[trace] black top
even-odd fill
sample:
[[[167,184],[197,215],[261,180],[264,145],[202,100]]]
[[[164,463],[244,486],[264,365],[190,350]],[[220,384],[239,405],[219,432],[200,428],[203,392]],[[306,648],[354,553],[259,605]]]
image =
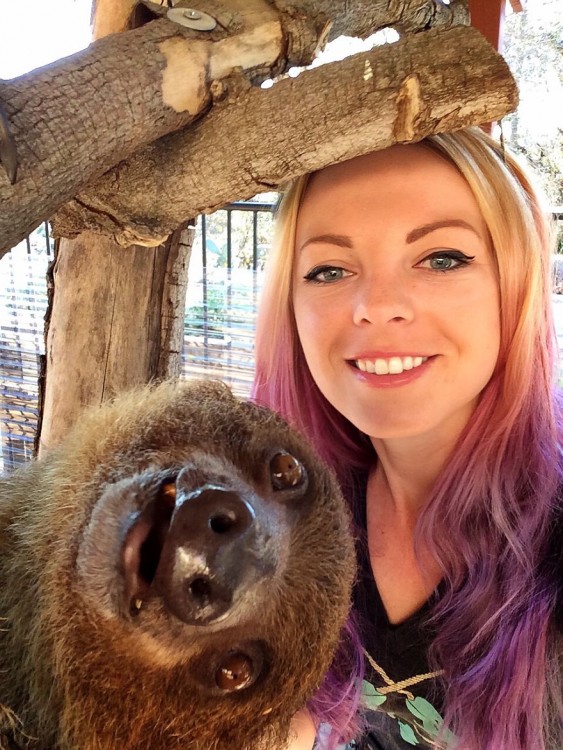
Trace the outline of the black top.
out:
[[[444,697],[444,687],[439,674],[431,673],[427,660],[427,652],[433,637],[432,630],[426,622],[427,616],[444,591],[444,583],[440,584],[426,603],[404,622],[394,626],[389,621],[374,578],[368,550],[365,500],[367,481],[365,476],[359,483],[355,494],[357,541],[358,573],[353,596],[353,601],[365,653],[365,677],[362,693],[362,704],[369,706],[366,715],[368,729],[365,737],[347,746],[347,750],[405,750],[435,748],[433,743],[443,723],[442,712]],[[559,590],[558,603],[554,614],[557,632],[563,632],[563,525],[560,502],[556,506],[549,547],[544,561],[549,569],[549,577],[556,581]],[[445,740],[456,740],[450,731],[442,734]]]
[[[361,503],[363,518],[356,518],[358,530],[358,576],[354,591],[354,603],[366,656],[362,703],[371,707],[366,716],[370,732],[356,745],[363,750],[410,750],[414,747],[430,749],[442,722],[441,709],[443,701],[443,691],[438,674],[431,673],[426,656],[433,634],[424,621],[441,592],[440,585],[430,599],[414,614],[398,625],[390,624],[374,579],[369,556],[366,533],[365,503]]]
[[[413,615],[399,625],[392,625],[388,619],[373,576],[366,544],[360,544],[358,578],[354,593],[354,606],[359,620],[360,630],[366,654],[366,670],[363,688],[363,703],[372,708],[367,714],[369,733],[358,745],[363,750],[412,750],[413,746],[430,749],[442,722],[441,709],[443,701],[443,691],[438,674],[431,673],[426,657],[428,647],[432,639],[430,628],[425,624],[425,619],[440,591],[440,586],[431,598]]]

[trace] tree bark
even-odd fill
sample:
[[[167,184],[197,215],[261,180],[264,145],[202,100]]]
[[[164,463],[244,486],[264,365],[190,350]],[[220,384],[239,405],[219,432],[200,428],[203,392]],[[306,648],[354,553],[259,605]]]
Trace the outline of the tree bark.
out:
[[[433,132],[441,132],[498,119],[516,108],[517,89],[506,63],[473,27],[456,27],[446,31],[432,31],[406,37],[396,44],[378,47],[369,52],[303,72],[297,79],[285,78],[268,90],[249,88],[230,95],[205,118],[184,131],[159,140],[108,172],[103,178],[62,208],[53,219],[54,233],[67,237],[84,230],[113,234],[123,246],[133,242],[149,246],[161,242],[183,220],[262,191],[275,190],[282,183],[301,174],[398,142],[416,141]]]
[[[53,272],[54,287],[46,337],[46,376],[42,398],[39,453],[59,443],[85,406],[98,404],[123,390],[180,374],[187,271],[194,231],[193,227],[175,231],[167,245],[149,249],[139,247],[119,248],[111,238],[85,233],[74,240],[61,240]]]
[[[433,0],[387,0],[377,2],[373,0],[354,0],[354,4],[346,0],[274,0],[276,6],[280,9],[296,8],[310,17],[321,14],[331,18],[332,24],[328,39],[333,39],[341,35],[356,36],[365,38],[381,28],[393,27],[400,33],[414,33],[435,28],[449,28],[454,25],[469,24],[469,15],[467,0],[451,0],[449,5]]]
[[[198,0],[197,8],[213,15],[219,21],[216,30],[198,33],[162,19],[123,34],[113,33],[130,27],[139,0],[97,0],[94,24],[98,36],[111,34],[83,52],[24,76],[0,84],[0,172],[0,257],[80,190],[141,147],[190,123],[211,108],[214,96],[225,94],[220,82],[236,70],[254,83],[284,72],[291,66],[309,64],[330,34],[364,35],[390,25],[412,31],[467,22],[466,0],[453,0],[449,6],[429,0],[363,0],[353,3],[324,0],[278,0],[274,5],[265,0]]]
[[[220,81],[236,71],[255,82],[283,71],[290,64],[286,55],[288,43],[284,37],[280,14],[265,0],[228,0],[237,13],[231,16],[231,23],[210,32],[196,32],[164,19],[121,34],[113,34],[80,53],[42,69],[0,84],[0,101],[5,112],[3,134],[0,129],[0,143],[8,155],[14,155],[14,149],[7,139],[14,140],[17,168],[14,185],[0,169],[0,254],[12,247],[87,183],[146,144],[189,123],[209,109]],[[304,19],[301,25],[302,38],[310,41],[300,46],[304,65],[312,60],[320,33]]]

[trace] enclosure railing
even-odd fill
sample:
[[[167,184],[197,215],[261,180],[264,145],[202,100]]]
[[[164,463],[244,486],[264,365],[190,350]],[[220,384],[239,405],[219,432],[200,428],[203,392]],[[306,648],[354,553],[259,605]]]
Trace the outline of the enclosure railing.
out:
[[[210,216],[199,218],[190,263],[184,333],[183,372],[184,377],[217,377],[227,382],[237,394],[244,396],[249,392],[253,368],[253,345],[256,309],[262,270],[271,233],[271,201],[261,201],[232,204]],[[10,469],[31,459],[37,420],[39,360],[44,351],[44,318],[47,307],[46,271],[54,251],[47,225],[43,225],[28,238],[0,260],[0,471]]]

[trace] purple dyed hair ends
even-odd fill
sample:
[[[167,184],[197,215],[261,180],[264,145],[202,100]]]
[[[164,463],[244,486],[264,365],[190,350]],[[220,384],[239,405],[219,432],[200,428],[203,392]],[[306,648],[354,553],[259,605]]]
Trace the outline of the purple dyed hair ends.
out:
[[[415,535],[415,550],[423,540],[444,573],[445,592],[431,613],[430,621],[436,635],[429,652],[431,669],[444,671],[445,724],[457,737],[456,750],[561,750],[563,746],[563,705],[560,664],[562,636],[556,630],[561,554],[555,534],[562,524],[560,447],[563,422],[563,407],[555,385],[555,340],[551,309],[551,238],[537,197],[518,164],[477,128],[430,137],[421,143],[455,165],[471,187],[489,230],[497,262],[501,308],[501,344],[497,368],[418,519]],[[291,302],[294,230],[300,200],[308,180],[302,178],[292,186],[281,209],[277,241],[264,291],[257,337],[254,399],[277,410],[306,435],[337,474],[347,495],[355,477],[376,461],[371,442],[329,404],[314,384],[297,338]],[[332,669],[309,708],[315,719],[333,726],[329,746],[357,731],[358,688],[362,673],[361,645],[351,618]]]

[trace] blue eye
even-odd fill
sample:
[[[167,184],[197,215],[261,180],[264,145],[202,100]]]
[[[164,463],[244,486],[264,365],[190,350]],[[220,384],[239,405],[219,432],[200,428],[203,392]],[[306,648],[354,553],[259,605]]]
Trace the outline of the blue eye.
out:
[[[439,271],[448,271],[457,269],[470,264],[474,260],[475,256],[470,256],[466,255],[460,251],[450,250],[436,251],[423,259],[418,265],[428,264],[427,266],[430,270]]]
[[[346,272],[344,268],[326,265],[325,265],[323,266],[317,266],[307,273],[303,278],[307,281],[324,284],[331,283],[338,281],[350,275],[350,272]]]

